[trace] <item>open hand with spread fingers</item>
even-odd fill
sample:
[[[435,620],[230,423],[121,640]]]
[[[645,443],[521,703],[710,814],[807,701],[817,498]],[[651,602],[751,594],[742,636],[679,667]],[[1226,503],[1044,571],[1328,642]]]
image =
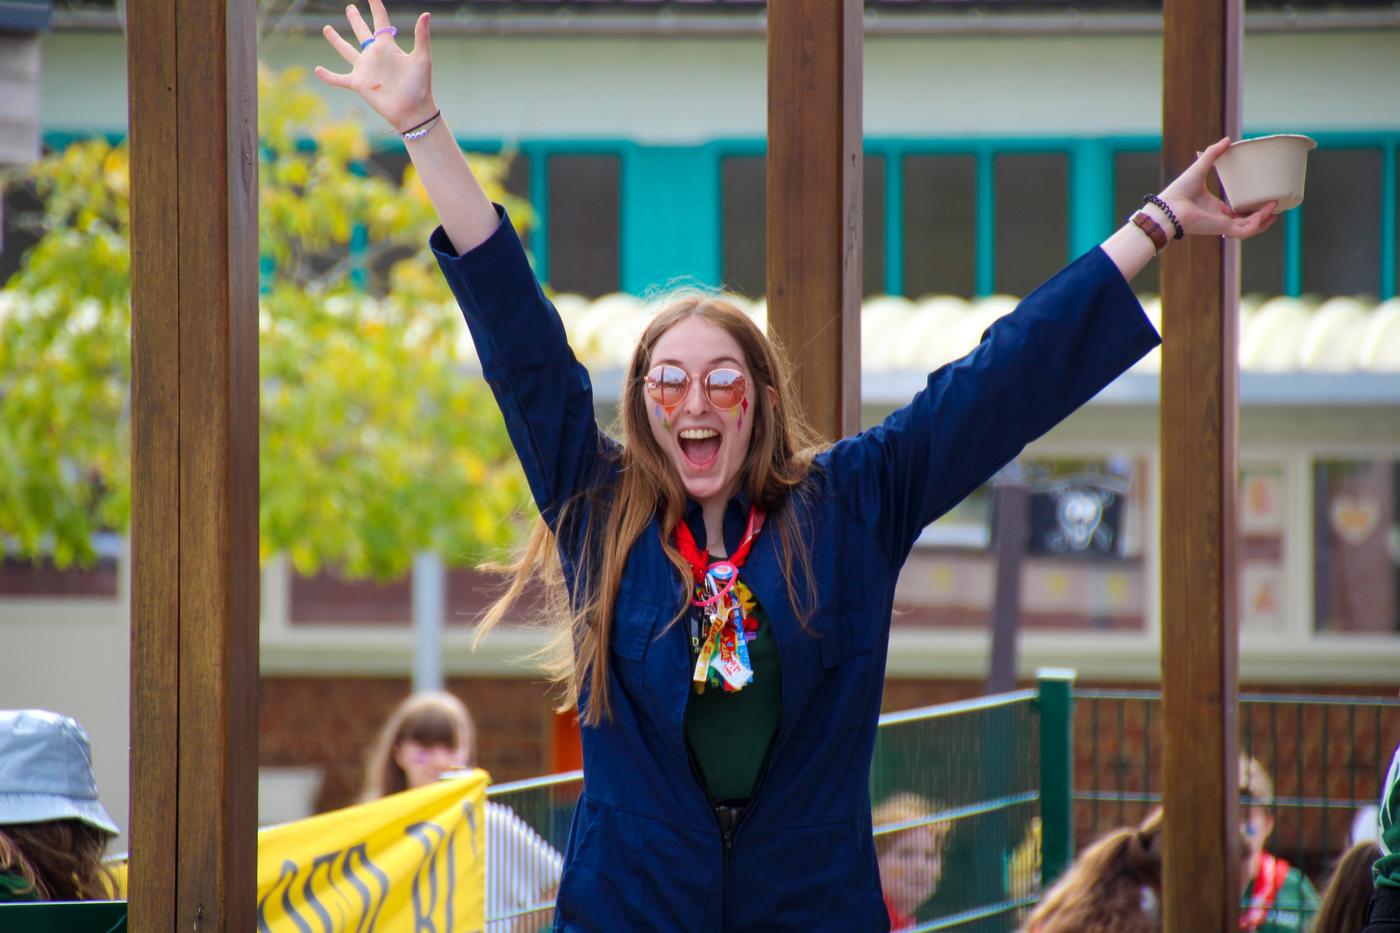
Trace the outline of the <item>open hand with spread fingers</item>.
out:
[[[418,17],[414,29],[414,44],[411,52],[405,52],[396,39],[397,29],[391,24],[383,0],[368,0],[373,25],[366,24],[356,5],[346,7],[346,16],[355,41],[353,45],[328,23],[322,32],[334,49],[352,67],[348,74],[333,72],[322,66],[315,67],[315,75],[327,84],[352,90],[401,134],[430,120],[437,112],[431,88],[431,54],[429,36],[429,14],[425,12]]]

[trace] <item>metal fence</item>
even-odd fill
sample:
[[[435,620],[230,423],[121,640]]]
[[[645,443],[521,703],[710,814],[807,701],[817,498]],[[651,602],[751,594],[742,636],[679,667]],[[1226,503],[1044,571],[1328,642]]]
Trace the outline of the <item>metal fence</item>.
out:
[[[1043,764],[1068,766],[1066,754],[1041,754],[1046,685],[1039,691],[1032,689],[881,716],[871,773],[871,796],[875,808],[877,852],[891,853],[903,844],[931,840],[941,856],[934,893],[916,913],[916,930],[1008,930],[1015,927],[1020,909],[1035,901],[1039,890]],[[558,852],[565,847],[572,812],[582,788],[581,771],[491,787],[487,799],[498,808],[505,808]],[[487,931],[541,929],[552,916],[552,887],[539,874],[538,863],[525,864],[516,852],[503,854],[502,877],[525,875],[523,888],[542,891],[538,901],[520,906],[492,898],[496,855],[489,845]],[[1050,731],[1060,749],[1068,748],[1069,681],[1050,681]],[[1060,804],[1061,826],[1068,811],[1068,781],[1061,781],[1065,799]]]
[[[486,907],[487,933],[517,933],[547,929],[553,920],[555,892],[559,881],[559,856],[564,850],[574,809],[582,790],[582,770],[558,774],[488,787]]]
[[[876,847],[882,866],[933,851],[939,855],[939,866],[920,883],[934,885],[930,897],[914,911],[915,930],[1002,930],[1014,927],[1020,909],[1034,902],[1039,890],[1041,724],[1037,712],[1037,690],[1026,690],[885,715],[880,720],[871,774],[871,798],[874,806]]]
[[[1013,931],[1043,888],[1067,867],[1076,850],[1111,828],[1138,823],[1161,799],[1161,695],[1159,691],[1073,688],[1073,671],[1042,671],[1036,688],[881,716],[870,779],[877,849],[883,860],[904,841],[931,839],[941,858],[933,893],[915,913],[915,930]],[[1400,698],[1244,694],[1240,702],[1241,750],[1257,759],[1273,779],[1271,851],[1299,867],[1320,887],[1335,859],[1349,846],[1356,815],[1375,805],[1391,752],[1400,740]],[[555,850],[564,850],[571,815],[582,786],[581,771],[497,786],[487,793],[493,804],[508,808]],[[536,929],[553,915],[550,899],[504,911],[488,896],[488,930]],[[517,860],[504,871],[527,871]]]
[[[1254,758],[1274,785],[1271,799],[1257,800],[1242,794],[1242,801],[1266,806],[1274,824],[1265,849],[1298,867],[1321,890],[1336,860],[1353,843],[1355,831],[1373,830],[1374,810],[1393,749],[1400,740],[1400,698],[1257,693],[1240,695],[1240,751]],[[1161,801],[1162,715],[1160,691],[1077,689],[1073,691],[1075,745],[1074,836],[1080,846],[1111,828],[1137,823]]]

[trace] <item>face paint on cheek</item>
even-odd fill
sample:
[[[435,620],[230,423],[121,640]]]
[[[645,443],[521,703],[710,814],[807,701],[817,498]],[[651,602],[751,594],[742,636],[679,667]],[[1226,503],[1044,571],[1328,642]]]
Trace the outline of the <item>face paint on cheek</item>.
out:
[[[747,398],[744,398],[735,410],[738,414],[737,426],[737,430],[742,431],[743,425],[743,417],[749,407]]]
[[[654,403],[654,415],[663,423],[663,429],[669,432],[671,428],[671,419],[675,410],[679,405],[663,407],[658,403]]]

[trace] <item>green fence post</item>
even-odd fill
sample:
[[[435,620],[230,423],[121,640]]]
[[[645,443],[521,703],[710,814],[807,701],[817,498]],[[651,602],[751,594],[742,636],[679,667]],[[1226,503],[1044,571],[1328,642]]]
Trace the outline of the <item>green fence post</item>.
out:
[[[1074,752],[1073,745],[1072,689],[1076,676],[1074,670],[1043,668],[1037,671],[1039,693],[1037,703],[1040,719],[1040,793],[1041,813],[1042,889],[1048,889],[1072,862],[1074,851],[1072,801]]]

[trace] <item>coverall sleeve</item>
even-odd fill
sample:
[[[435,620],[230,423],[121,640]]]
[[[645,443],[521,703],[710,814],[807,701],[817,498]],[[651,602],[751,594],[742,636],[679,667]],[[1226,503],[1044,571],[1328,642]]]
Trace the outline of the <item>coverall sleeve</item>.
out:
[[[601,451],[614,443],[597,428],[589,374],[573,355],[559,314],[545,296],[530,267],[523,248],[504,209],[499,207],[500,224],[487,240],[459,257],[440,226],[430,237],[430,245],[465,318],[479,356],[484,377],[495,396],[536,503],[545,520],[555,529],[561,506],[595,480]]]
[[[1032,292],[1013,311],[988,328],[978,346],[966,356],[931,373],[924,388],[908,403],[871,429],[837,443],[828,453],[829,470],[852,518],[867,524],[895,567],[902,563],[922,529],[982,484],[1024,448],[1094,396],[1161,341],[1121,273],[1098,246]]]

